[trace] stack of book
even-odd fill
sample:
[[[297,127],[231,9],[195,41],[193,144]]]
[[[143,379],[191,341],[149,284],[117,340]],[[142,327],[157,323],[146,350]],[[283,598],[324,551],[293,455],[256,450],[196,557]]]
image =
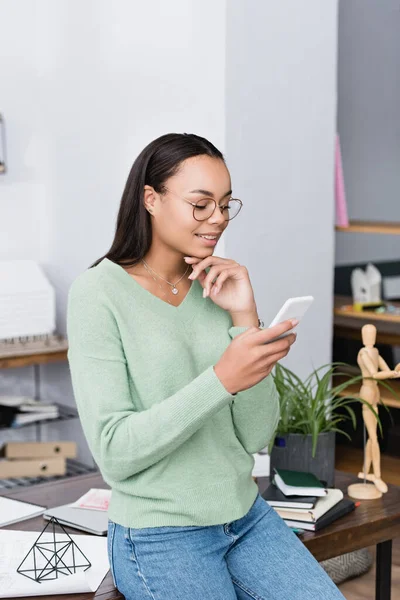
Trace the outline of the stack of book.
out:
[[[326,488],[321,481],[312,474],[275,468],[273,475],[273,481],[262,495],[269,505],[273,507],[289,526],[294,529],[317,531],[330,524],[351,511],[355,508],[355,503],[351,500],[344,498],[341,490],[333,488]]]
[[[44,403],[25,396],[0,396],[0,427],[20,427],[27,424],[50,419],[56,419],[59,415],[59,410],[57,405],[53,404]]]

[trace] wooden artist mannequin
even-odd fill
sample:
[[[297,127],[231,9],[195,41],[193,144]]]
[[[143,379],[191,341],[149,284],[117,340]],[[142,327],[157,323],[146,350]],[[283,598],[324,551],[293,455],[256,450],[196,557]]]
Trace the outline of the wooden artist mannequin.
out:
[[[362,340],[364,345],[358,353],[357,361],[363,378],[359,396],[370,404],[377,414],[380,397],[380,392],[377,380],[400,378],[400,363],[396,366],[395,370],[391,370],[375,348],[377,328],[370,323],[362,327]],[[362,409],[363,419],[369,437],[364,450],[364,470],[358,474],[358,477],[373,482],[374,486],[367,484],[356,484],[349,486],[348,492],[352,497],[362,499],[379,497],[388,490],[386,483],[381,479],[380,458],[380,452],[377,435],[377,420],[374,414],[367,405],[363,404]],[[368,473],[372,464],[372,474]]]

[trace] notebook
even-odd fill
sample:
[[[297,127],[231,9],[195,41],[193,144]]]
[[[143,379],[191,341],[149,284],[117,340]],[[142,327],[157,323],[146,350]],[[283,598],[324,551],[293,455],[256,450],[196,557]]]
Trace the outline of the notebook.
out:
[[[317,496],[285,496],[274,484],[270,484],[266,490],[262,493],[262,497],[266,500],[269,505],[273,507],[291,508],[310,509],[314,507],[317,501]]]
[[[282,508],[274,507],[276,511],[282,518],[314,523],[343,499],[343,492],[339,489],[328,489],[328,493],[326,496],[318,498],[315,507],[311,509],[305,509],[301,510],[293,508]]]
[[[326,495],[327,491],[318,478],[311,473],[288,470],[274,468],[274,482],[283,493],[288,496],[294,495],[311,496],[316,496],[320,497]]]
[[[295,520],[284,519],[286,523],[289,527],[300,528],[311,531],[317,531],[327,526],[348,513],[355,509],[355,503],[349,499],[343,499],[321,517],[316,523],[311,523]]]
[[[46,520],[50,520],[51,517],[55,517],[61,524],[97,535],[106,535],[108,527],[108,513],[102,511],[77,508],[68,504],[46,510],[42,517]]]
[[[42,514],[47,508],[38,505],[2,496],[0,496],[0,527],[2,527],[21,521],[35,517]]]

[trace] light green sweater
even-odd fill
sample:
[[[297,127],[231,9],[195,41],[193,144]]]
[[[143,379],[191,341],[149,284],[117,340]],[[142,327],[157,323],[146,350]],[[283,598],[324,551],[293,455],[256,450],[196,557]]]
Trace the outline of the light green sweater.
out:
[[[219,307],[209,298],[202,299],[202,285],[195,279],[182,303],[177,308],[147,291],[121,267],[108,259],[103,259],[101,263],[79,275],[70,288],[67,313],[68,355],[74,393],[82,427],[90,449],[104,479],[113,488],[108,517],[123,526],[137,528],[163,526],[210,525],[220,524],[241,518],[249,510],[257,495],[258,488],[252,477],[254,462],[253,454],[266,446],[274,433],[279,417],[278,395],[271,375],[249,389],[233,395],[226,390],[213,368],[233,338],[248,327],[233,327],[230,314]]]

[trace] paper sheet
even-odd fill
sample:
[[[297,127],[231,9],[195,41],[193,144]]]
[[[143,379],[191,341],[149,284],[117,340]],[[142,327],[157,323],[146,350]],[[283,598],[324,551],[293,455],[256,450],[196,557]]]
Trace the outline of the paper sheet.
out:
[[[107,550],[107,538],[103,537],[87,535],[70,535],[73,540],[92,564],[87,571],[65,576],[61,574],[57,580],[43,581],[39,583],[30,579],[16,571],[22,561],[40,534],[40,532],[29,532],[6,530],[0,530],[0,598],[8,598],[26,596],[63,594],[82,593],[88,593],[96,591],[109,569]],[[52,541],[52,533],[42,535],[41,541]],[[56,535],[56,539],[65,539],[65,535]]]

